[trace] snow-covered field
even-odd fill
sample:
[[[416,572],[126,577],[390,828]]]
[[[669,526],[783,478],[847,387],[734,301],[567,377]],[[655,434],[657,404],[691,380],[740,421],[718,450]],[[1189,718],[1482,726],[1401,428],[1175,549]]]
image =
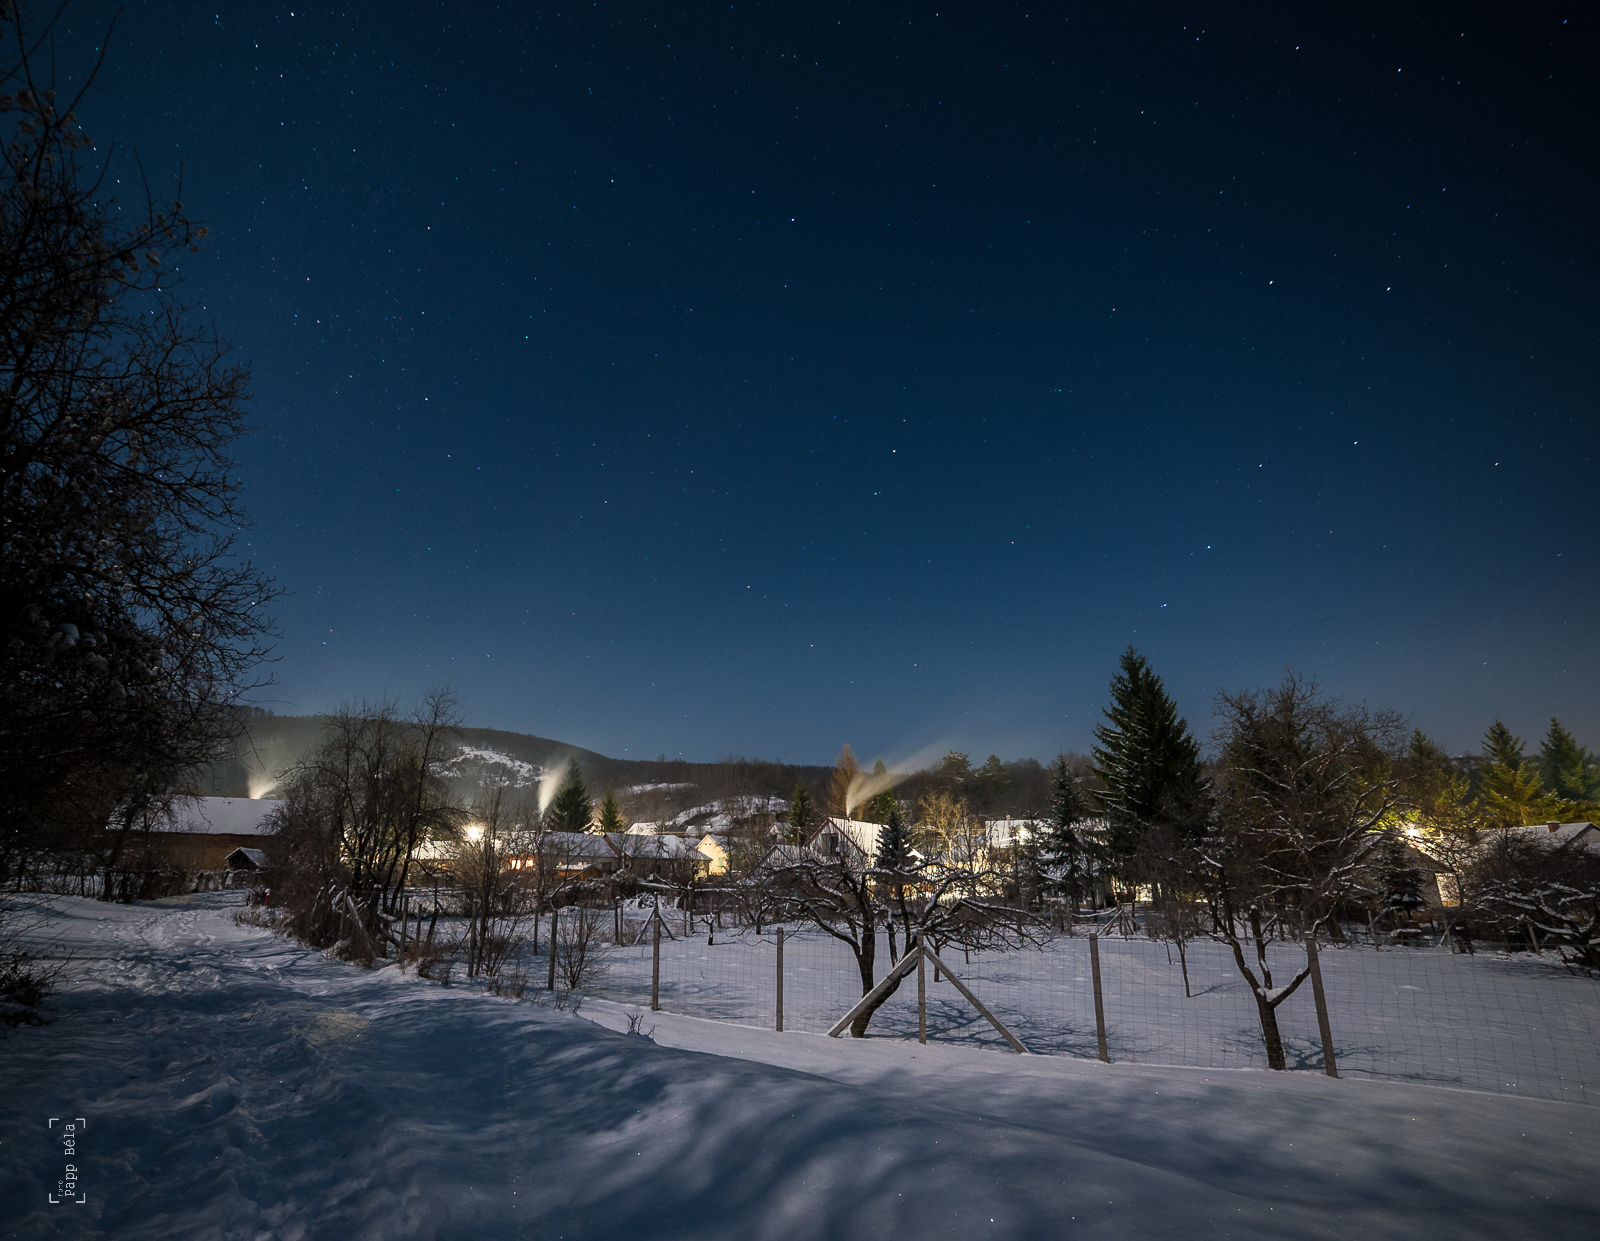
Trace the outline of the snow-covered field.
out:
[[[1432,947],[1323,949],[1322,964],[1337,1062],[1343,1074],[1600,1104],[1600,981],[1565,970],[1554,954],[1455,954]],[[1201,940],[1187,946],[1191,996],[1186,996],[1179,956],[1161,941],[1113,936],[1099,942],[1110,1057],[1113,1061],[1223,1068],[1265,1068],[1266,1060],[1254,1003],[1225,945]],[[1088,939],[1060,937],[1041,950],[942,955],[958,976],[1033,1052],[1094,1057],[1097,1049]],[[693,937],[682,936],[682,922],[670,914],[666,924],[680,934],[661,943],[661,1006],[681,1014],[771,1028],[777,999],[775,935],[723,932],[710,944],[703,919]],[[785,1028],[825,1031],[861,996],[860,977],[849,948],[817,931],[789,932],[784,945]],[[947,984],[934,985],[929,973],[929,1037],[1004,1049],[1002,1037]],[[1311,988],[1307,982],[1278,1011],[1292,1066],[1320,1069],[1322,1062]],[[596,993],[621,1001],[648,1004],[652,948],[645,943],[616,953]],[[910,979],[875,1017],[869,1036],[916,1037],[915,979]],[[1268,959],[1281,983],[1305,960],[1300,946],[1274,941]],[[879,940],[876,975],[882,977],[890,960],[888,943]]]
[[[10,1237],[539,1237],[562,1238],[1144,1237],[1591,1238],[1599,1226],[1600,1109],[1566,1103],[1299,1073],[1102,1065],[1068,1056],[1015,1057],[969,1046],[838,1040],[646,1013],[655,1041],[622,1033],[636,1007],[591,1000],[580,1017],[420,981],[391,967],[363,972],[229,920],[238,896],[224,892],[135,907],[56,897],[54,937],[77,952],[55,1025],[19,1030],[0,1040],[0,1225]],[[64,1164],[48,1121],[85,1117],[76,1159],[86,1204],[49,1204]]]

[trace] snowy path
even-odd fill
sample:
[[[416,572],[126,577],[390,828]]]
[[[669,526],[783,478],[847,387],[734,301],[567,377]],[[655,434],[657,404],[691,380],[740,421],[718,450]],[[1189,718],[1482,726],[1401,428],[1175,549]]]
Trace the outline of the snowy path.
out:
[[[1099,1065],[1063,1058],[1013,1058],[990,1051],[771,1033],[655,1014],[656,1044],[567,1015],[328,961],[259,931],[232,926],[227,894],[166,906],[115,907],[62,898],[54,936],[79,950],[57,1023],[0,1040],[0,1225],[8,1236],[745,1238],[1182,1236],[1309,1237],[1590,1238],[1600,1231],[1600,1108],[1314,1076]],[[60,1164],[45,1127],[50,1115],[88,1118],[81,1158],[88,1206],[47,1204]],[[594,1003],[584,1015],[623,1028],[628,1008]]]

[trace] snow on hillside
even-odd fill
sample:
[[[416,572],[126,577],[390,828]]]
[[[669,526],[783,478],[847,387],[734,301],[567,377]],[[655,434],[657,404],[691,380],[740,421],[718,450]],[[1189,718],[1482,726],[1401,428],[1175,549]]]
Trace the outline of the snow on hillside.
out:
[[[451,778],[485,787],[529,788],[537,784],[543,776],[543,768],[493,749],[461,743],[455,755],[437,765],[441,773]]]
[[[591,1001],[583,1018],[420,981],[390,968],[362,972],[231,920],[233,893],[132,907],[53,897],[55,938],[78,953],[55,1025],[11,1033],[0,1064],[0,1193],[8,1235],[24,1237],[566,1237],[571,1238],[1142,1237],[1591,1238],[1596,1226],[1593,1168],[1600,1165],[1600,1111],[1576,1105],[1292,1074],[1151,1068],[884,1040],[838,1041],[644,1013],[656,1041],[622,1033],[634,1008]],[[77,1159],[86,1205],[48,1203],[62,1168],[48,1119],[86,1118]]]

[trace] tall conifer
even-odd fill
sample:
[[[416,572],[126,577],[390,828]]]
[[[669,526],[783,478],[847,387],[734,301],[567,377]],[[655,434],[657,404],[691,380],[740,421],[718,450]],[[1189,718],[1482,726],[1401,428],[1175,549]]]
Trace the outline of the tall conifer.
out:
[[[588,830],[591,824],[592,806],[582,776],[576,755],[570,757],[563,775],[560,789],[550,806],[550,826],[554,831],[583,832]]]
[[[1111,704],[1105,711],[1106,723],[1095,727],[1094,760],[1106,788],[1094,797],[1108,821],[1110,849],[1115,859],[1125,862],[1136,852],[1144,831],[1159,823],[1179,824],[1190,817],[1184,811],[1202,785],[1198,745],[1149,663],[1131,645],[1121,658],[1119,668],[1110,685]]]
[[[1064,756],[1057,760],[1052,785],[1051,818],[1036,845],[1037,866],[1045,889],[1049,894],[1070,897],[1075,907],[1085,893],[1092,871],[1092,861],[1081,826],[1089,816],[1090,807],[1079,782]]]

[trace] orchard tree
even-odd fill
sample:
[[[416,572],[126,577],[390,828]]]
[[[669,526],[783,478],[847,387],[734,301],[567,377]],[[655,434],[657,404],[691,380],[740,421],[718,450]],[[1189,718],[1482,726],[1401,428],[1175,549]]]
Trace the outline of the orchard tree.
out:
[[[70,97],[57,94],[38,40],[13,0],[0,0],[0,41],[11,48],[0,68],[0,221],[0,883],[10,878],[23,855],[74,823],[94,836],[112,814],[119,824],[106,846],[107,881],[129,828],[242,728],[241,699],[269,651],[271,582],[238,554],[238,539],[248,526],[231,448],[245,430],[248,372],[228,361],[226,343],[177,296],[180,266],[207,234],[177,199],[119,205],[109,194],[108,164],[96,158],[75,114],[94,81],[92,71]]]
[[[1219,937],[1230,946],[1236,965],[1255,998],[1270,1068],[1287,1067],[1276,1011],[1310,975],[1309,954],[1284,985],[1274,985],[1262,929],[1264,916],[1291,903],[1299,910],[1308,939],[1324,927],[1337,934],[1336,916],[1342,902],[1370,893],[1368,857],[1385,837],[1381,829],[1395,807],[1396,763],[1406,736],[1396,713],[1349,706],[1324,694],[1315,682],[1290,671],[1274,689],[1218,695],[1221,768],[1215,830],[1188,847],[1190,879],[1204,890]],[[1241,922],[1249,927],[1256,962],[1250,964],[1240,932]]]

